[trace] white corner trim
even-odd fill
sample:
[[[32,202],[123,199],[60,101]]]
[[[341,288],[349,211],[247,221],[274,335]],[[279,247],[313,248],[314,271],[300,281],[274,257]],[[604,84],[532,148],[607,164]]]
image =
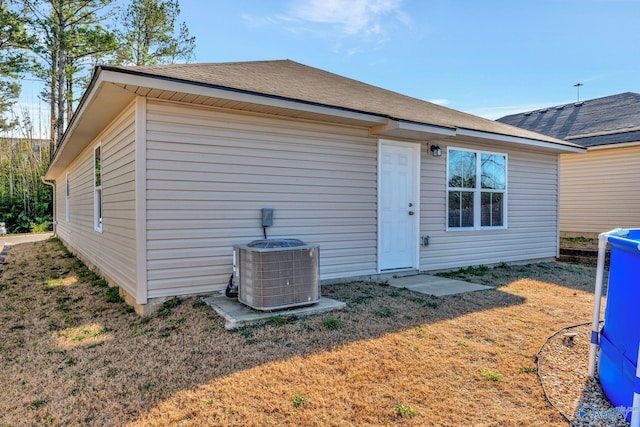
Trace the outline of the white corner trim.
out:
[[[135,149],[135,198],[136,212],[135,216],[136,230],[136,294],[135,296],[137,304],[146,304],[148,299],[147,266],[147,225],[146,194],[147,187],[146,176],[147,142],[146,138],[147,124],[147,98],[139,96],[136,98],[135,121],[135,139],[134,143]]]

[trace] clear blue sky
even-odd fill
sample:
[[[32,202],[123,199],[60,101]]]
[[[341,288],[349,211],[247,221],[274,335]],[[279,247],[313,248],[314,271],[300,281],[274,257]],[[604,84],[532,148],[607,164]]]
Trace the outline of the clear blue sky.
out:
[[[202,1],[181,0],[182,17],[197,39],[196,62],[220,62],[286,58],[422,99],[437,102],[452,108],[494,119],[506,114],[574,101],[577,95],[574,84],[580,82],[581,100],[628,91],[640,91],[640,0],[267,0]]]
[[[196,36],[196,62],[221,62],[278,59],[289,59],[425,100],[492,119],[508,114],[576,101],[575,83],[581,82],[580,99],[589,99],[629,91],[640,92],[640,0],[231,0],[180,0],[181,10],[180,20],[186,22],[192,34]],[[25,88],[23,102],[32,102],[37,96],[37,90]]]

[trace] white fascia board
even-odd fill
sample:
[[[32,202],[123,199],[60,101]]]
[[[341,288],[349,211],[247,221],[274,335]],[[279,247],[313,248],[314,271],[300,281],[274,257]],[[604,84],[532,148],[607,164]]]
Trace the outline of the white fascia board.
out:
[[[635,141],[633,142],[619,143],[609,144],[594,146],[587,147],[587,151],[594,151],[610,149],[626,148],[637,147],[635,146],[640,146],[640,141]]]
[[[585,148],[573,143],[561,144],[526,138],[473,130],[461,128],[458,128],[456,132],[456,136],[464,136],[474,138],[479,138],[501,142],[505,142],[537,147],[541,148],[552,149],[558,151],[580,153],[586,152]]]
[[[294,110],[374,123],[385,123],[387,119],[381,116],[343,109],[336,107],[325,106],[299,101],[280,98],[266,94],[255,94],[240,90],[210,87],[205,84],[176,81],[162,77],[147,76],[108,70],[102,70],[101,74],[104,80],[118,84],[146,87],[156,89],[210,97],[215,98]]]
[[[401,138],[415,139],[422,140],[441,137],[450,137],[455,136],[456,132],[455,128],[450,128],[420,123],[403,121],[395,119],[388,119],[386,123],[374,126],[369,129],[369,134],[375,136]]]
[[[63,134],[62,141],[58,141],[59,145],[56,149],[55,155],[50,164],[45,175],[45,179],[52,179],[54,178],[49,176],[49,172],[53,170],[60,153],[64,152],[67,143],[76,128],[80,118],[95,97],[103,81],[102,73],[99,73],[90,84],[88,89],[80,101],[78,108],[74,113],[71,121],[68,127]]]
[[[400,121],[392,120],[397,123],[397,129],[437,135],[440,136],[456,136],[456,129],[437,126],[412,122]]]

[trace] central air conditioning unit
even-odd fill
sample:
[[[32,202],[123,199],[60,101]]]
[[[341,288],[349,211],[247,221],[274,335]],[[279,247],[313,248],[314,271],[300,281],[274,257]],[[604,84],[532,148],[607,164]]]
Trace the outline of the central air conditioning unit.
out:
[[[296,239],[265,239],[253,241],[247,245],[234,245],[234,277],[237,283],[238,295],[238,301],[257,310],[268,311],[312,304],[320,300],[319,261],[319,246],[305,243]]]

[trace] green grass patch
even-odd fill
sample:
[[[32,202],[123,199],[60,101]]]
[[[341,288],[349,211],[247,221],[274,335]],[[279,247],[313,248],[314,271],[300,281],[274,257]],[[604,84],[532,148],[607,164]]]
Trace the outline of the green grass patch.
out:
[[[175,326],[183,324],[186,320],[187,318],[185,314],[183,314],[177,319],[171,319],[167,320],[167,323],[170,325]]]
[[[49,402],[45,399],[39,399],[32,402],[28,405],[28,408],[32,410],[36,410],[43,406],[47,404]]]
[[[120,303],[124,302],[124,299],[120,296],[118,287],[110,287],[112,288],[108,288],[105,294],[104,298],[106,302],[113,303]]]
[[[568,242],[579,243],[583,243],[590,242],[596,239],[582,236],[578,236],[574,237],[564,237],[560,239]]]
[[[332,316],[327,318],[323,321],[324,328],[325,327],[328,329],[334,329],[332,330],[339,329],[341,326],[342,322],[338,319]]]
[[[276,316],[271,316],[266,322],[267,325],[277,326],[281,326],[295,322],[297,319],[297,317],[292,315],[274,315]]]
[[[482,377],[491,381],[497,382],[502,381],[503,377],[500,373],[493,371],[482,370],[481,375]]]
[[[98,287],[106,287],[108,286],[108,282],[104,279],[100,278],[91,282],[92,285]]]
[[[457,270],[446,272],[437,273],[436,275],[442,277],[462,279],[468,278],[470,276],[482,276],[486,274],[491,271],[491,267],[484,265],[479,265],[477,266],[470,266],[465,268],[461,268]]]
[[[305,396],[295,393],[292,398],[292,402],[294,407],[299,407],[304,405],[308,403],[308,400]]]
[[[164,302],[159,310],[159,314],[162,316],[167,316],[172,310],[172,309],[176,307],[182,303],[182,299],[178,297],[172,297]]]
[[[535,374],[537,373],[537,369],[536,367],[528,366],[524,366],[520,368],[520,371],[523,373],[531,374]]]
[[[415,416],[416,415],[416,411],[414,407],[403,405],[405,404],[399,404],[394,407],[394,410],[396,414],[396,415],[404,418],[411,418]]]
[[[376,317],[387,318],[391,317],[395,314],[394,313],[392,309],[385,307],[381,307],[383,308],[376,309],[373,313]]]

